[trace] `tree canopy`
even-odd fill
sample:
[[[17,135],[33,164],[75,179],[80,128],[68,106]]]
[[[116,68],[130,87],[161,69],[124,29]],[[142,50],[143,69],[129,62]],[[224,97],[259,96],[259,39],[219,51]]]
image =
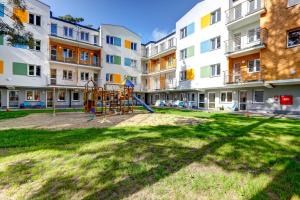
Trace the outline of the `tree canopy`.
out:
[[[84,21],[85,20],[81,17],[73,17],[72,15],[68,14],[69,15],[59,16],[59,18],[73,23],[80,23]]]

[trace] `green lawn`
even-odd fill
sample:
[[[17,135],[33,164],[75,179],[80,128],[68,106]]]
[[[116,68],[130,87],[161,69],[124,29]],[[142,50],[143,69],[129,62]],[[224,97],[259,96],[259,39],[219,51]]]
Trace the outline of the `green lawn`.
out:
[[[0,131],[0,200],[9,197],[15,199],[131,199],[261,199],[299,199],[300,195],[300,121],[288,119],[260,118],[251,118],[227,114],[159,109],[158,112],[197,117],[210,119],[208,123],[192,126],[174,126],[114,128],[100,129],[80,129],[67,131],[19,130]]]
[[[17,118],[26,116],[30,114],[37,113],[53,113],[53,109],[26,109],[22,110],[12,110],[8,112],[6,111],[1,111],[0,114],[0,120],[13,118]],[[78,112],[83,111],[83,109],[71,108],[67,109],[56,109],[56,112]]]

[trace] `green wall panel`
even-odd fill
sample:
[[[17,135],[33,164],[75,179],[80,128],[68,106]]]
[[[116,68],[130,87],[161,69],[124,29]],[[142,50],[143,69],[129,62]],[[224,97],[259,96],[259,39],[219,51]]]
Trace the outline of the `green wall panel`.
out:
[[[0,34],[0,45],[3,45],[4,43],[4,36]]]
[[[187,48],[187,57],[190,57],[194,56],[194,46],[190,46],[192,47]]]
[[[22,75],[27,76],[27,64],[23,63],[19,63],[15,62],[13,64],[13,74],[16,75]]]
[[[207,78],[211,76],[211,70],[210,66],[203,66],[205,67],[201,67],[200,70],[200,77],[203,78]]]
[[[121,57],[119,56],[114,56],[114,64],[122,65],[121,64]]]

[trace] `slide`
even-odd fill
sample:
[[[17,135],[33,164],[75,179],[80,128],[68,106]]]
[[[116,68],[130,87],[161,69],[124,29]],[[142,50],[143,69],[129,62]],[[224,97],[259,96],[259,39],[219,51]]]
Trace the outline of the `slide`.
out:
[[[135,95],[134,94],[134,99],[140,103],[140,105],[141,103],[143,107],[151,113],[154,113],[153,109],[145,103]]]

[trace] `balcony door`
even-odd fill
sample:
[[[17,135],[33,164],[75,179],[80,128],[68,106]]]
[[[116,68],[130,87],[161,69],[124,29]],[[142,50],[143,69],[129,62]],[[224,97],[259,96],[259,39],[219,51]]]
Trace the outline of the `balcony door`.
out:
[[[52,85],[56,85],[57,84],[56,81],[57,73],[56,69],[51,69],[50,74],[50,84]]]
[[[235,63],[233,67],[233,80],[236,84],[236,82],[240,82],[241,78],[241,64],[239,63]]]
[[[17,108],[19,105],[19,91],[13,90],[9,90],[8,92],[9,108]]]
[[[47,91],[47,107],[53,107],[53,91]]]
[[[241,49],[241,33],[237,33],[233,35],[234,41],[233,40],[234,44],[234,50],[236,51]]]
[[[243,111],[247,110],[247,91],[240,91],[239,94],[239,108],[242,112]]]
[[[216,94],[214,93],[208,93],[208,108],[210,109],[214,109],[215,108],[215,104]]]

